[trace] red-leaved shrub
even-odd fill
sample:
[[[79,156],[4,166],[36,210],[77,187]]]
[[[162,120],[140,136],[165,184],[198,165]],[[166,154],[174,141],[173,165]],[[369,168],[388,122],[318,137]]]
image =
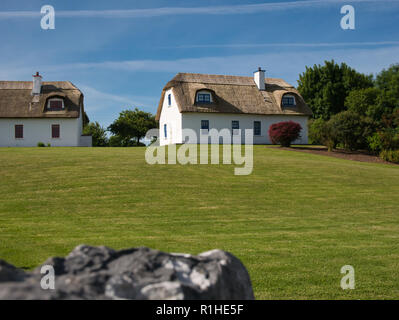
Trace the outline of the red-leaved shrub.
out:
[[[293,141],[297,140],[300,136],[300,132],[303,128],[298,123],[291,121],[282,122],[271,125],[268,132],[270,139],[273,144],[279,144],[283,147],[289,147]]]

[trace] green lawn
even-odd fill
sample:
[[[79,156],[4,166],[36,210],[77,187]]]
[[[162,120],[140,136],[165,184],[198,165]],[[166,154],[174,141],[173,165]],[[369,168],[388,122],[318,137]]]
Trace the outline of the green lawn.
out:
[[[234,176],[234,165],[147,165],[144,158],[145,148],[0,148],[0,257],[19,267],[32,269],[50,256],[64,256],[78,244],[103,245],[118,248],[145,246],[171,252],[185,252],[195,254],[215,248],[228,250],[241,259],[250,272],[256,297],[260,299],[374,299],[399,298],[399,166],[356,162],[262,146],[254,148],[254,172],[248,176]],[[341,267],[348,264],[354,266],[356,274],[356,289],[344,291],[340,288]]]

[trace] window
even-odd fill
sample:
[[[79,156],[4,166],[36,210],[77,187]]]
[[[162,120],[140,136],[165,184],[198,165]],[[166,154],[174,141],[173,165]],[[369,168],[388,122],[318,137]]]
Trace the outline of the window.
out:
[[[164,137],[166,140],[167,136],[167,126],[168,125],[164,124]]]
[[[53,98],[55,99],[50,99],[48,102],[47,109],[50,111],[58,111],[64,109],[64,101],[62,99],[58,98]]]
[[[282,105],[285,106],[294,106],[296,105],[295,101],[295,97],[294,96],[286,95],[284,97],[283,95],[282,101]]]
[[[201,120],[201,129],[205,130],[209,130],[209,120]]]
[[[261,122],[259,121],[254,121],[254,135],[259,136],[261,135]]]
[[[239,121],[232,121],[232,131],[233,135],[237,135],[238,134],[239,126]]]
[[[15,125],[15,139],[23,139],[23,125]]]
[[[171,104],[171,94],[168,94],[168,106],[171,106],[172,102]]]
[[[208,134],[209,130],[209,120],[201,120],[201,133],[204,134]]]
[[[211,97],[211,93],[207,92],[199,92],[197,95],[197,102],[200,103],[204,104],[211,103],[212,101]]]
[[[52,138],[55,139],[60,138],[60,125],[58,124],[53,124],[52,127]]]

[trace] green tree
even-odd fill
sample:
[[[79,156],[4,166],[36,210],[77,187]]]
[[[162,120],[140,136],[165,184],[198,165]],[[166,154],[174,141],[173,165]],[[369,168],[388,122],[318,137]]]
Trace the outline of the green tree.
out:
[[[140,140],[144,137],[148,130],[156,128],[155,116],[150,113],[142,111],[137,108],[133,110],[125,110],[121,112],[119,116],[107,129],[119,138],[113,138],[116,140],[118,139],[122,147],[123,146],[131,146],[132,142],[136,145],[140,145]]]
[[[382,91],[376,88],[367,88],[365,89],[356,89],[351,91],[347,97],[345,101],[345,105],[348,110],[355,112],[363,116],[367,116],[377,103],[377,100]]]
[[[106,134],[106,130],[97,122],[90,122],[89,124],[85,126],[83,130],[83,134],[87,134],[92,136],[92,143],[94,147],[103,147],[108,146],[108,139]]]
[[[325,61],[325,65],[315,65],[312,67],[306,67],[306,71],[299,76],[298,85],[298,90],[312,110],[314,118],[322,118],[327,121],[333,115],[345,110],[345,100],[351,90],[373,87],[373,82],[372,77],[359,73],[345,64],[338,65],[333,61]]]
[[[376,80],[376,86],[394,99],[395,99],[397,104],[395,105],[399,106],[399,64],[392,64],[388,69],[384,69],[377,75]]]

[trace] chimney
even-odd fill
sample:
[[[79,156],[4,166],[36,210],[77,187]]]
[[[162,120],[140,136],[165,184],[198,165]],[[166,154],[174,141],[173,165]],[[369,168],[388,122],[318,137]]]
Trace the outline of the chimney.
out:
[[[38,74],[40,73],[38,72],[37,71],[35,75],[33,75],[33,82],[32,95],[39,95],[41,94],[42,80],[42,76]]]
[[[254,72],[254,80],[259,90],[265,90],[265,70],[262,70],[260,66],[257,71]]]

